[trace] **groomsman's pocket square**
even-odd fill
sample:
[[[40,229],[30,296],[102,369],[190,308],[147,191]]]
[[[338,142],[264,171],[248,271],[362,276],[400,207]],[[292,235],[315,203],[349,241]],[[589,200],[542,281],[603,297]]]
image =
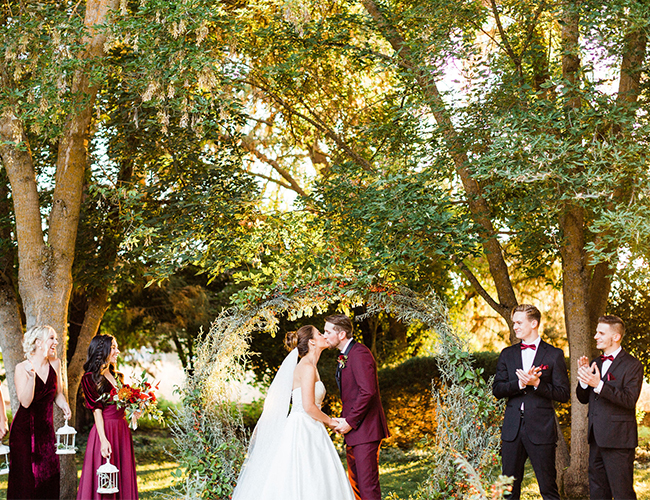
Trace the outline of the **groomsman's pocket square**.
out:
[[[542,370],[546,370],[550,367],[548,365],[544,365],[544,364],[540,366],[540,369]]]
[[[612,373],[607,373],[606,376],[606,380],[609,381],[614,381],[615,379],[615,378]]]

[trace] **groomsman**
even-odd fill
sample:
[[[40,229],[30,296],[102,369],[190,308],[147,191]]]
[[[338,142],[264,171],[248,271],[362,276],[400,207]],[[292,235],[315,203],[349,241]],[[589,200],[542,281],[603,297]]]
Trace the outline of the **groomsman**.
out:
[[[510,500],[519,500],[526,459],[530,458],[539,486],[540,492],[544,500],[560,500],[556,479],[555,453],[558,436],[553,401],[566,402],[570,399],[570,386],[563,351],[541,340],[538,332],[541,319],[541,312],[533,305],[523,304],[514,308],[511,316],[516,337],[522,341],[505,348],[500,354],[493,386],[493,394],[498,399],[507,398],[502,433],[502,474],[515,477]]]
[[[637,498],[633,486],[633,466],[635,451],[638,441],[635,407],[641,391],[643,379],[643,364],[620,347],[625,331],[625,324],[618,316],[608,315],[599,318],[595,336],[596,347],[604,352],[589,364],[587,357],[581,357],[578,361],[578,377],[579,383],[576,390],[579,401],[584,404],[589,404],[588,417],[588,441],[590,445],[589,472],[590,498],[594,500],[633,500]]]

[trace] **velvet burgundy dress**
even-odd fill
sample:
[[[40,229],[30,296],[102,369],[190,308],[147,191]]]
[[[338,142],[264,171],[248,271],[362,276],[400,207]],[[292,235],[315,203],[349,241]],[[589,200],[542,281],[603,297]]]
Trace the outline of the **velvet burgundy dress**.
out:
[[[103,403],[91,373],[85,373],[82,379],[82,386],[84,393],[86,406],[92,410],[101,409],[103,415],[105,434],[111,445],[112,453],[110,457],[110,462],[119,469],[118,480],[119,493],[113,494],[98,494],[97,469],[107,461],[101,455],[101,444],[97,430],[94,424],[89,435],[77,497],[77,500],[138,500],[138,494],[134,452],[131,433],[125,418],[124,409],[117,409],[116,405]]]
[[[57,373],[50,364],[47,380],[43,382],[39,375],[35,374],[34,398],[28,408],[20,406],[12,422],[9,442],[10,450],[10,467],[8,480],[7,499],[59,499],[60,470],[59,459],[56,453],[56,441],[53,420],[53,403],[57,394]]]

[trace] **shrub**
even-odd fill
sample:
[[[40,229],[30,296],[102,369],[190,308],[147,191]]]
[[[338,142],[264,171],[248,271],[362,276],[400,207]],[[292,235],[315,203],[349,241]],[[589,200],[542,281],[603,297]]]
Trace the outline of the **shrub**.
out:
[[[180,403],[174,403],[163,398],[158,398],[158,407],[162,412],[163,415],[161,420],[152,419],[147,416],[142,417],[138,421],[138,429],[149,430],[167,429],[169,420],[180,407]]]
[[[431,437],[435,432],[438,409],[432,396],[432,387],[441,388],[441,376],[436,355],[428,357],[414,357],[396,366],[379,370],[378,375],[383,407],[386,413],[391,435],[385,442],[385,446],[397,446],[404,449],[425,443],[427,436]],[[472,353],[468,361],[473,369],[481,372],[481,377],[487,382],[490,376],[494,375],[499,353],[487,352]]]
[[[179,463],[179,468],[173,475],[180,480],[173,488],[178,497],[189,500],[200,498],[215,500],[226,500],[230,498],[246,451],[247,437],[239,409],[231,403],[227,389],[230,381],[243,380],[245,355],[247,346],[239,330],[233,327],[239,320],[231,321],[230,313],[224,313],[215,322],[210,332],[197,346],[193,372],[187,376],[185,383],[179,390],[181,397],[181,404],[170,421],[170,426],[176,447],[175,457]]]

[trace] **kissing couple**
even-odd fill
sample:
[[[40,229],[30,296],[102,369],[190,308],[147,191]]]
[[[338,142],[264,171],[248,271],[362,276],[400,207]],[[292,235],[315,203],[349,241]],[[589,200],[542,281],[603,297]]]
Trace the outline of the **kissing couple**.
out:
[[[325,318],[324,334],[312,325],[305,325],[295,332],[288,333],[285,342],[290,352],[281,365],[268,391],[262,414],[252,434],[247,457],[232,496],[234,500],[381,500],[378,465],[379,448],[382,439],[389,435],[379,393],[376,364],[371,352],[366,346],[353,340],[353,324],[346,315],[337,314]],[[318,373],[317,364],[323,349],[340,349],[335,379],[340,390],[343,408],[341,418],[332,418],[322,412],[321,407],[326,391]],[[337,453],[324,425],[345,436],[349,482]]]

